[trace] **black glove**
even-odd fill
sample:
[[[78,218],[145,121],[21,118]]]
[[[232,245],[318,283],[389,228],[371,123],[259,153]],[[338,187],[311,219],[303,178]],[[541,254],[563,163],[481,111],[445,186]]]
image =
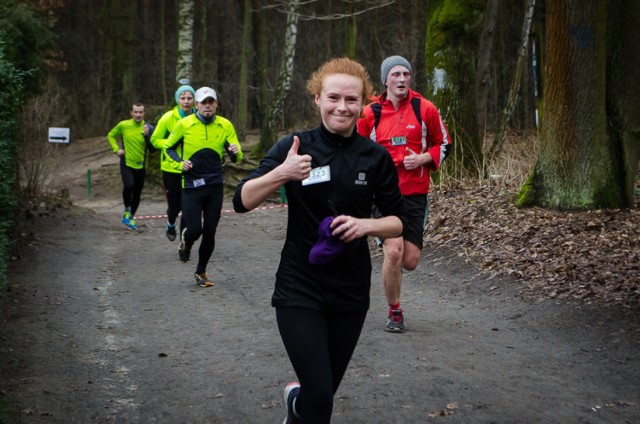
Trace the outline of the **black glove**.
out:
[[[236,163],[237,159],[237,155],[231,151],[229,142],[227,141],[225,141],[224,148],[229,157],[231,161],[231,162]]]

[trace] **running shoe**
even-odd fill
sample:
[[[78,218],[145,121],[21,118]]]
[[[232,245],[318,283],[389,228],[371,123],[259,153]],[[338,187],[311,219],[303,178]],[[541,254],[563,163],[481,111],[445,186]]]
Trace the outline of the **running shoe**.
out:
[[[203,287],[211,287],[215,285],[215,283],[211,280],[209,278],[206,272],[204,272],[199,274],[195,273],[195,279],[198,286]]]
[[[128,228],[134,230],[138,229],[138,226],[137,226],[134,218],[132,216],[129,220]]]
[[[171,241],[174,241],[176,238],[176,230],[175,225],[173,225],[167,224],[166,234],[167,238]]]
[[[299,393],[300,389],[300,384],[297,382],[291,382],[287,384],[284,390],[283,401],[286,412],[286,416],[282,424],[300,424],[299,416],[296,416],[294,408],[294,404],[295,400]]]
[[[123,214],[121,222],[125,225],[127,225],[128,226],[130,224],[131,214],[129,211],[125,211]]]
[[[393,333],[404,333],[405,331],[403,313],[402,309],[390,309],[387,321],[385,328],[385,331]]]
[[[182,231],[181,238],[178,248],[178,252],[179,258],[182,262],[186,262],[189,261],[190,257],[191,250],[191,246],[187,246],[185,239],[185,235],[187,230],[186,226]]]

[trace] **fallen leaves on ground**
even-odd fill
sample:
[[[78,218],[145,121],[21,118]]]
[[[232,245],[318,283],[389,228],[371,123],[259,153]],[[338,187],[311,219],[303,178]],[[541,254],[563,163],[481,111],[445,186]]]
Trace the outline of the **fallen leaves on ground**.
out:
[[[449,190],[444,189],[432,190],[430,197],[429,223],[424,237],[425,249],[437,249],[438,245],[450,248],[482,269],[495,274],[515,277],[522,285],[522,294],[540,298],[579,299],[588,303],[614,304],[631,308],[640,307],[640,209],[595,210],[580,212],[558,212],[535,207],[518,209],[512,204],[516,189],[494,186]]]

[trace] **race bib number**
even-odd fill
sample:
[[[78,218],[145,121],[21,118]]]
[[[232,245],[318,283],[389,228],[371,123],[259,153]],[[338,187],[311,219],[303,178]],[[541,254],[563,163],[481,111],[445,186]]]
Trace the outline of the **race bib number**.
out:
[[[397,137],[393,137],[391,138],[391,142],[392,146],[402,146],[407,144],[406,136],[401,136]]]
[[[193,185],[194,187],[198,187],[204,185],[205,183],[205,182],[204,178],[201,179],[193,180]]]
[[[330,168],[327,164],[326,166],[324,166],[312,169],[308,178],[302,180],[302,185],[305,186],[330,181],[331,177],[330,176]]]

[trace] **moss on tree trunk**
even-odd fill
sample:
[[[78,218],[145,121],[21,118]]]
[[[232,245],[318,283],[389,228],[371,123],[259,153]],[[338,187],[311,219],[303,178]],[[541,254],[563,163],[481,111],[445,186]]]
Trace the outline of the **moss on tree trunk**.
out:
[[[574,0],[563,2],[552,2],[547,4],[547,20],[544,107],[540,132],[540,150],[532,174],[518,194],[516,201],[519,206],[533,205],[562,210],[628,206],[624,194],[622,172],[623,163],[618,153],[620,146],[609,129],[607,78],[607,1],[601,0],[587,4]]]

